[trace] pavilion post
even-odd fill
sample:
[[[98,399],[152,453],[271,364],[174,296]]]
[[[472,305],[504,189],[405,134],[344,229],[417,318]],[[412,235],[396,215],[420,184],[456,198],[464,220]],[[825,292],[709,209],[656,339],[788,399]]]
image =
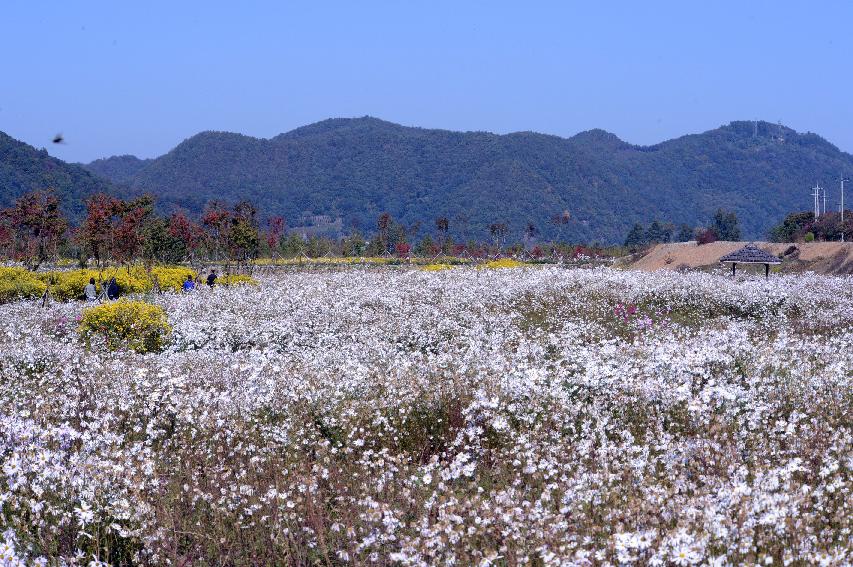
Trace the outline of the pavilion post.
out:
[[[765,277],[766,279],[769,278],[769,264],[765,264]]]
[[[733,262],[732,265],[732,274],[734,277],[736,270],[736,262]]]

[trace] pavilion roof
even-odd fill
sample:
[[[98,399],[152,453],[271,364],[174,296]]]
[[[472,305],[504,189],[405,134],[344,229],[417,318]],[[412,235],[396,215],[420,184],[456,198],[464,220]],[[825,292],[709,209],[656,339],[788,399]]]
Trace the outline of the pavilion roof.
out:
[[[780,264],[781,260],[776,256],[758,248],[753,242],[738,250],[720,258],[719,262],[724,262],[766,264]]]

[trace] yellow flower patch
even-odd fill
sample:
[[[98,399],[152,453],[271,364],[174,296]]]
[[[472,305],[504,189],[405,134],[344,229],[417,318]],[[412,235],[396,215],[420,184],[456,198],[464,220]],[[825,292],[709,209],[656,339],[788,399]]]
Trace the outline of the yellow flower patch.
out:
[[[0,267],[0,304],[21,299],[33,299],[41,296],[49,284],[51,296],[58,301],[66,301],[83,299],[85,287],[91,278],[95,279],[97,292],[101,294],[102,288],[114,276],[122,295],[148,292],[153,290],[155,281],[158,282],[160,290],[180,291],[187,275],[196,275],[191,268],[169,266],[153,267],[149,273],[141,266],[134,266],[129,269],[122,267],[112,267],[100,271],[87,269],[63,271],[33,272],[17,267]],[[246,275],[221,276],[216,284],[227,285],[257,285],[257,281]]]
[[[110,351],[125,347],[140,353],[161,351],[171,330],[164,309],[158,306],[139,301],[120,300],[115,302],[95,306],[84,309],[78,331],[82,339],[89,345],[94,337],[103,337]]]
[[[496,269],[509,268],[515,268],[524,266],[525,264],[516,260],[509,258],[504,258],[496,260],[490,261],[484,264],[479,265],[478,268]]]

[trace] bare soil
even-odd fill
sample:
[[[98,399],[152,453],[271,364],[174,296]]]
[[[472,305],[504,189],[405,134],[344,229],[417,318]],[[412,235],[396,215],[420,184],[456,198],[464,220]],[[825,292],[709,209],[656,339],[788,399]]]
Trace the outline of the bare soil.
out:
[[[811,271],[828,274],[853,274],[853,243],[829,242],[794,243],[778,243],[754,242],[758,247],[783,259],[781,267],[782,271]],[[643,256],[629,264],[630,268],[646,271],[707,268],[719,265],[719,258],[743,247],[747,243],[741,242],[720,241],[699,246],[694,242],[662,244],[656,245]]]

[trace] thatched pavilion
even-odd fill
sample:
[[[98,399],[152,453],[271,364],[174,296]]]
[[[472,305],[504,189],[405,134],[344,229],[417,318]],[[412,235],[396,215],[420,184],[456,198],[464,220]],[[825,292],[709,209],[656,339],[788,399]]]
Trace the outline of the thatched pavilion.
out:
[[[781,260],[772,254],[760,249],[754,243],[750,243],[740,249],[722,257],[718,260],[722,263],[731,263],[732,267],[732,275],[736,274],[736,266],[738,263],[745,264],[763,264],[765,267],[765,277],[769,277],[769,268],[772,263],[774,265],[781,264]]]

